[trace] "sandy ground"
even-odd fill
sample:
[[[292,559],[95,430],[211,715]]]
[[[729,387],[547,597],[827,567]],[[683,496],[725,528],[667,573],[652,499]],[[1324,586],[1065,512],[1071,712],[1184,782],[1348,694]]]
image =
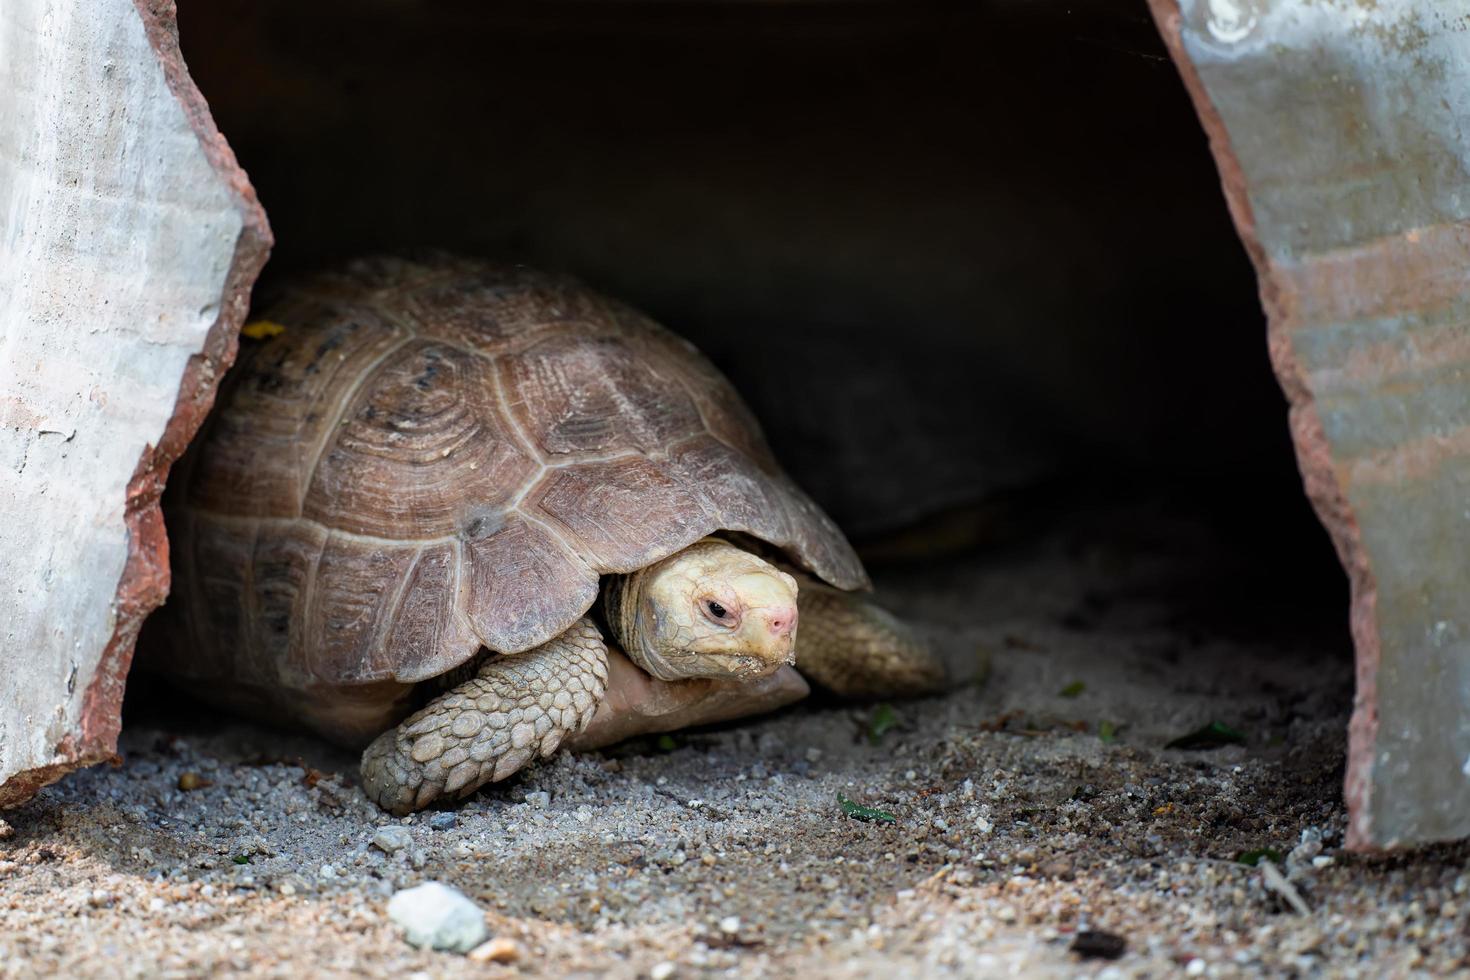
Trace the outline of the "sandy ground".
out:
[[[1231,608],[1188,532],[1114,533],[1105,548],[1061,531],[1040,547],[880,574],[885,600],[940,635],[955,666],[968,670],[988,654],[992,675],[939,698],[879,707],[809,702],[764,720],[551,760],[452,809],[395,821],[373,808],[354,785],[356,760],[316,741],[182,711],[133,711],[118,765],[76,774],[5,816],[13,831],[0,844],[0,976],[184,976],[236,972],[273,976],[571,974],[619,976],[912,975],[1022,976],[1307,975],[1379,976],[1444,973],[1470,968],[1470,849],[1452,845],[1394,858],[1362,858],[1342,852],[1341,758],[1351,695],[1350,658],[1341,632],[1300,629],[1284,610]],[[483,906],[493,935],[515,941],[509,964],[410,948],[385,912],[393,891],[431,879],[454,885]],[[1188,751],[1165,743],[1215,720],[1243,733],[1246,744]],[[1265,870],[1237,862],[1240,853],[1274,849],[1290,885],[1268,887]],[[391,855],[369,845],[379,826],[403,823],[413,844]],[[843,814],[837,795],[892,812],[895,823],[862,822]]]

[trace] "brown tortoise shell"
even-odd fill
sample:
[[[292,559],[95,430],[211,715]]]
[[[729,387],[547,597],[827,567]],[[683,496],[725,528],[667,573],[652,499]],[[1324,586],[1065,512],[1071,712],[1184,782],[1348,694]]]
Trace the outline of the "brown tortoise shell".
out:
[[[185,631],[164,669],[197,681],[214,676],[260,688],[414,682],[449,672],[486,647],[506,654],[527,650],[562,632],[594,604],[601,574],[635,571],[719,530],[742,532],[769,543],[834,586],[852,590],[868,583],[860,563],[837,527],[779,468],[752,416],[729,383],[694,347],[637,313],[572,281],[526,270],[441,257],[426,261],[368,259],[302,284],[262,315],[286,329],[265,343],[246,342],[204,436],[171,486],[170,527],[174,537],[175,609]]]

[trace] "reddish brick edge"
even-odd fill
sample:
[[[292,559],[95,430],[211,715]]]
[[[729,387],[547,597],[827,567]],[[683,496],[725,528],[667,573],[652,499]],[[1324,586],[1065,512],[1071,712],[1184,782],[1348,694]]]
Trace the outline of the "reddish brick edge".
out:
[[[186,365],[172,416],[157,445],[146,448],[126,489],[125,518],[128,535],[128,554],[115,598],[115,628],[83,697],[79,729],[60,740],[52,763],[18,773],[0,786],[0,807],[18,805],[71,770],[115,758],[124,689],[138,634],[146,617],[166,599],[170,584],[168,543],[159,502],[171,466],[185,450],[213,404],[219,380],[236,358],[239,330],[248,310],[250,291],[269,254],[273,239],[265,214],[248,179],[211,116],[206,102],[188,74],[178,43],[176,10],[173,0],[133,0],[172,93],[180,103],[212,167],[234,192],[243,222],[221,298],[219,315],[207,334],[202,348]]]
[[[1257,273],[1261,300],[1268,322],[1268,347],[1273,367],[1289,403],[1289,424],[1306,493],[1330,537],[1351,584],[1350,628],[1356,650],[1357,695],[1349,730],[1348,762],[1344,793],[1349,811],[1347,847],[1355,851],[1375,851],[1385,846],[1374,838],[1371,823],[1372,772],[1378,724],[1376,684],[1381,652],[1376,617],[1377,586],[1356,518],[1334,466],[1329,445],[1314,399],[1289,338],[1297,322],[1295,293],[1285,283],[1259,240],[1244,173],[1231,144],[1228,131],[1182,43],[1182,16],[1177,0],[1148,0],[1154,20],[1180,74],[1205,131],[1219,171],[1226,202],[1239,235]]]

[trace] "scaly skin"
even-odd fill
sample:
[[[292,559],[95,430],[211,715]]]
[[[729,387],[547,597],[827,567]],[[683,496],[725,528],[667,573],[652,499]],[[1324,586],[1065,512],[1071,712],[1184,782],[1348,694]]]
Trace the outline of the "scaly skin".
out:
[[[948,671],[922,638],[894,615],[860,597],[802,577],[800,610],[801,620],[796,667],[807,679],[843,697],[859,699],[920,696],[945,690]]]
[[[533,758],[550,756],[565,737],[587,727],[605,693],[608,673],[606,647],[597,626],[586,617],[544,645],[518,655],[486,658],[476,676],[438,697],[395,728],[381,734],[363,753],[361,771],[365,793],[387,811],[401,815],[420,809],[442,795],[467,796],[486,782],[507,778]]]

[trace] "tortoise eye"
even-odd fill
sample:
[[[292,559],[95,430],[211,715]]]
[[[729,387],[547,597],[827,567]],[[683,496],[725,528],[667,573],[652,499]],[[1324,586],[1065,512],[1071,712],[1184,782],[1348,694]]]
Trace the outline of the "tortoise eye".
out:
[[[713,599],[706,599],[701,602],[701,607],[707,618],[719,625],[733,625],[734,617],[724,605]]]

